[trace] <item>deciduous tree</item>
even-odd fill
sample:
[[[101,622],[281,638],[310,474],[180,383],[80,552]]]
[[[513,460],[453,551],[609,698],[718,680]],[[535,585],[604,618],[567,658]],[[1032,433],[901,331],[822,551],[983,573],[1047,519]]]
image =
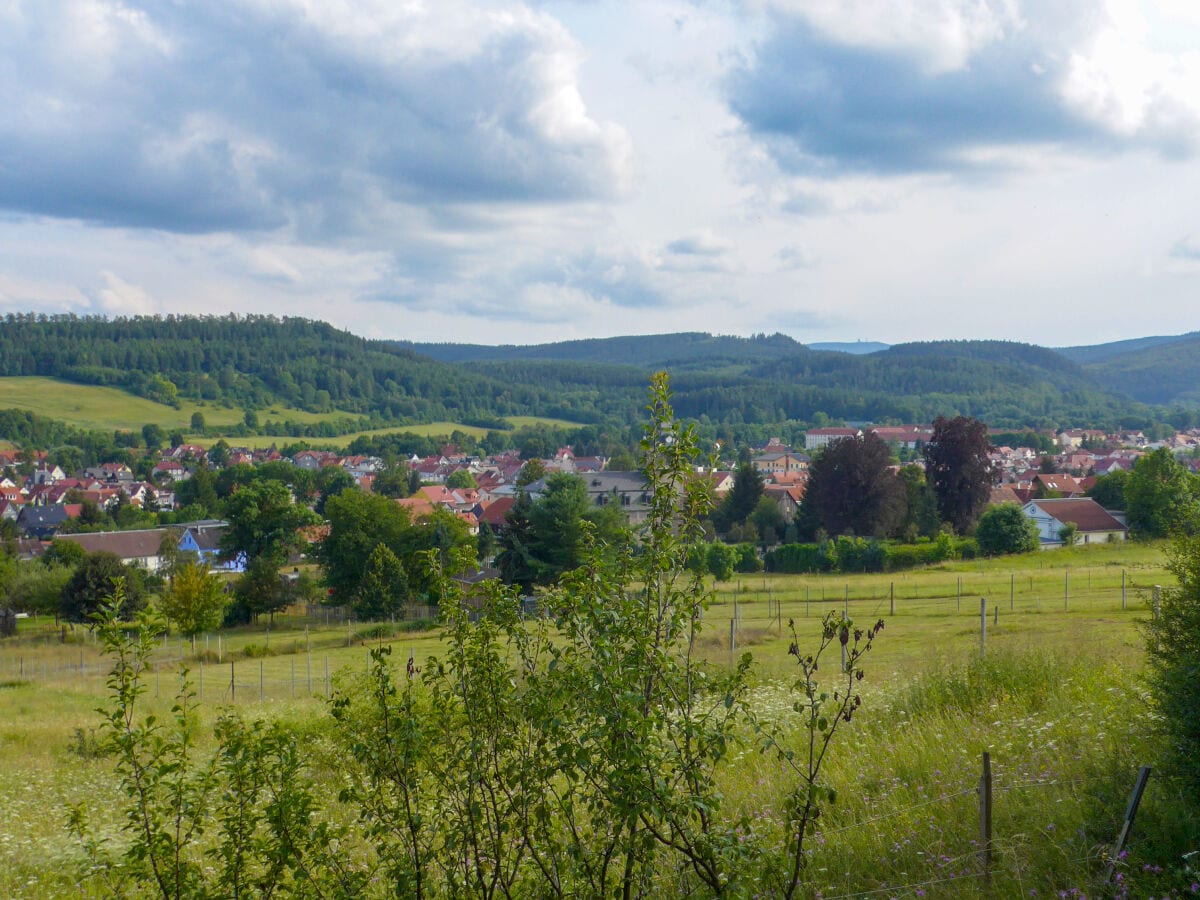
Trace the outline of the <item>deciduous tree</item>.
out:
[[[939,417],[933,422],[933,433],[924,450],[927,477],[934,491],[941,520],[951,523],[958,533],[965,534],[974,526],[985,509],[996,475],[995,468],[989,457],[992,447],[988,439],[987,426],[979,420],[963,416],[950,419]]]
[[[123,618],[130,618],[147,603],[140,572],[124,563],[116,554],[105,551],[87,554],[63,589],[60,607],[60,614],[70,622],[87,622],[93,614],[100,611],[107,597],[113,594],[115,585],[120,579],[124,581],[123,603],[120,613]]]
[[[175,567],[169,586],[158,602],[158,606],[163,615],[185,636],[192,636],[220,627],[228,600],[222,580],[214,574],[203,564],[193,560],[187,560]]]
[[[1126,509],[1129,527],[1136,537],[1161,538],[1175,532],[1193,533],[1200,524],[1196,480],[1165,446],[1141,458],[1135,464],[1125,486]]]
[[[1021,507],[1014,503],[1007,503],[991,507],[981,517],[975,533],[975,538],[981,551],[987,555],[997,555],[1029,552],[1039,549],[1039,534],[1036,524],[1024,514]]]
[[[810,465],[809,478],[803,503],[809,507],[822,528],[830,535],[848,534],[884,537],[895,533],[904,520],[906,492],[904,484],[891,470],[891,454],[887,444],[871,432],[859,437],[846,437],[832,442],[820,451]]]

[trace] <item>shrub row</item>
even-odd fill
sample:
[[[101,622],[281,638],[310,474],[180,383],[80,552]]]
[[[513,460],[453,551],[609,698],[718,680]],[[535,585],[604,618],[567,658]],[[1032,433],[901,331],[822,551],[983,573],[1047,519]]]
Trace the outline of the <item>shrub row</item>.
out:
[[[972,538],[955,538],[942,533],[935,539],[909,544],[883,541],[867,538],[844,536],[815,543],[796,543],[780,545],[766,554],[765,567],[768,572],[788,574],[810,574],[828,572],[859,573],[897,571],[957,559],[971,559],[978,555],[978,546]]]

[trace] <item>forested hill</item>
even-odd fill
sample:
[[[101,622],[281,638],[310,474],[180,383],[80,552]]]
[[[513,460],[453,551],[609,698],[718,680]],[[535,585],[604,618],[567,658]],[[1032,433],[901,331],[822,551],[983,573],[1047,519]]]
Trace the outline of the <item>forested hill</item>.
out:
[[[36,375],[56,377],[80,383],[116,386],[161,402],[171,402],[176,396],[215,401],[227,400],[238,406],[253,408],[278,402],[316,412],[338,410],[392,420],[428,421],[446,419],[463,422],[509,414],[555,415],[564,411],[558,400],[543,390],[499,383],[383,342],[368,341],[320,322],[295,318],[251,317],[140,317],[115,319],[9,314],[0,325],[0,376]]]
[[[586,383],[625,388],[658,367],[672,370],[676,409],[682,414],[715,422],[813,421],[825,418],[878,421],[928,421],[939,415],[969,414],[1002,426],[1109,425],[1150,421],[1155,412],[1101,385],[1080,365],[1049,349],[1026,344],[996,341],[956,341],[901,344],[875,353],[858,355],[813,350],[784,337],[734,339],[684,334],[501,348],[409,345],[442,358],[461,357],[465,367],[504,381],[547,384],[566,394],[583,389]],[[565,360],[569,348],[580,345],[585,362]],[[708,346],[717,351],[707,362],[701,355]],[[626,363],[620,367],[596,361],[615,359]],[[670,366],[668,360],[686,358],[685,364]]]
[[[631,336],[570,341],[527,346],[513,345],[429,344],[397,342],[397,346],[448,362],[490,362],[550,360],[636,366],[642,369],[665,370],[722,368],[727,365],[744,365],[764,360],[807,356],[812,351],[784,334],[758,335],[749,338],[689,332],[671,334]]]
[[[1097,383],[1146,403],[1195,407],[1200,405],[1200,331],[1182,335],[1151,337],[1096,346],[1064,348],[1062,354],[1081,363],[1084,369]]]
[[[118,387],[168,403],[176,396],[221,402],[251,409],[279,403],[318,412],[341,410],[383,422],[405,424],[445,420],[500,428],[500,416],[534,415],[585,423],[632,424],[641,418],[649,373],[666,368],[672,375],[676,409],[683,416],[728,426],[855,420],[922,423],[940,415],[968,414],[1000,427],[1146,426],[1166,415],[1106,387],[1092,364],[1081,365],[1047,348],[1009,342],[981,341],[911,343],[864,355],[813,350],[782,334],[742,338],[694,333],[589,340],[529,347],[493,348],[369,341],[323,323],[290,318],[224,316],[115,319],[10,315],[0,322],[0,375],[36,375]],[[1195,346],[1183,341],[1155,348],[1160,353]],[[1181,371],[1200,356],[1178,359]]]

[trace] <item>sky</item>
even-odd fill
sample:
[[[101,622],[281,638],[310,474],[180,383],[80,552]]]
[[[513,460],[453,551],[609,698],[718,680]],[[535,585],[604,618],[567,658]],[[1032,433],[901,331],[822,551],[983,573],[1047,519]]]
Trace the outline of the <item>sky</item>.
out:
[[[496,344],[689,331],[723,334],[785,333],[802,342],[1006,339],[1058,347],[1200,330],[1200,5],[1192,0],[485,0],[221,0],[0,0],[0,310],[90,315],[265,314],[318,318],[365,337]]]

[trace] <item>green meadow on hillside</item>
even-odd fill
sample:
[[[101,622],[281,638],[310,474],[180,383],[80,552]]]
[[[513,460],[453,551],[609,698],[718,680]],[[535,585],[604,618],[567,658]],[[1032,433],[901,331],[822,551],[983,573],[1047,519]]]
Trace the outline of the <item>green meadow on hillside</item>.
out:
[[[34,376],[0,377],[0,409],[11,408],[31,411],[81,429],[138,431],[144,424],[157,424],[166,430],[189,428],[193,413],[200,412],[210,427],[232,426],[242,422],[244,413],[241,409],[181,400],[179,409],[140,397],[116,388],[77,384],[57,379]],[[283,407],[273,407],[259,414],[262,419],[289,419],[307,424],[334,418],[339,414],[322,415]]]
[[[77,384],[57,379],[35,376],[0,377],[0,409],[12,408],[30,411],[80,429],[139,431],[144,424],[156,424],[168,431],[178,429],[188,432],[193,413],[201,412],[209,429],[237,426],[243,422],[243,409],[181,400],[179,409],[136,396],[117,388]],[[425,436],[448,436],[456,430],[482,439],[489,429],[445,421],[355,432],[331,438],[307,438],[311,442],[343,448],[358,437],[404,432]],[[354,415],[346,412],[315,413],[274,404],[256,412],[260,421],[293,422],[307,425]],[[248,435],[225,439],[249,448],[268,447],[299,440],[285,436]],[[573,423],[560,419],[531,416],[513,416],[505,419],[514,428],[542,425],[564,428],[578,427]],[[195,440],[208,447],[222,438],[214,436]]]

